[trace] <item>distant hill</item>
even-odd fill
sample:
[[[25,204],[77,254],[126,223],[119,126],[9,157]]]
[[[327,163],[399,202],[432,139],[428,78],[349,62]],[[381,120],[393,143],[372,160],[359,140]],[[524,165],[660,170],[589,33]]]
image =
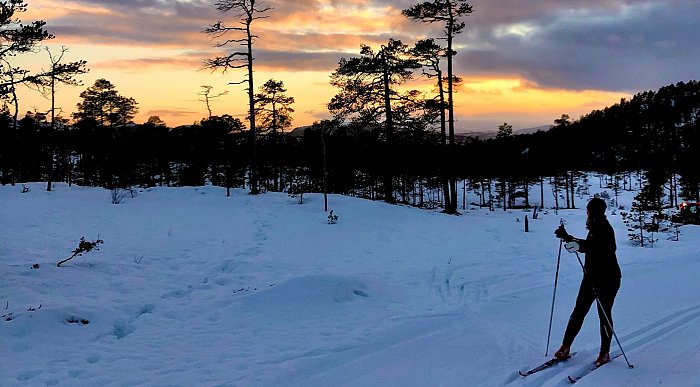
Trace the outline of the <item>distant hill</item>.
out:
[[[535,133],[539,131],[547,131],[551,129],[554,125],[549,124],[547,125],[543,125],[535,127],[525,128],[514,130],[514,134],[530,134]]]
[[[455,133],[455,139],[457,143],[463,143],[468,137],[484,140],[494,138],[497,133],[493,131],[469,131],[463,132]],[[541,131],[547,131],[552,128],[553,125],[541,125],[543,126],[515,129],[513,132],[514,135],[529,134]],[[292,137],[300,137],[304,135],[305,130],[311,127],[311,124],[306,126],[302,126],[295,128],[286,134]]]
[[[465,141],[468,138],[477,138],[481,140],[491,139],[495,137],[497,132],[493,131],[469,131],[467,132],[460,132],[455,134],[456,142],[460,143]],[[514,135],[530,134],[535,133],[539,131],[547,131],[553,127],[553,125],[543,125],[541,126],[526,128],[515,129],[513,132]]]
[[[286,133],[288,136],[293,137],[303,137],[305,130],[311,127],[311,125],[306,125],[308,126],[303,126],[297,127]]]

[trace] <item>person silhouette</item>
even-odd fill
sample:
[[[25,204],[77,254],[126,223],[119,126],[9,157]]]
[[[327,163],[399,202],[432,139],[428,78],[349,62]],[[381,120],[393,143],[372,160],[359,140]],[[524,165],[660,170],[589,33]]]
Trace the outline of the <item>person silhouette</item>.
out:
[[[584,320],[596,298],[600,301],[597,306],[600,325],[600,350],[595,363],[598,366],[610,361],[610,348],[613,332],[612,308],[621,283],[621,272],[616,255],[616,245],[614,231],[605,214],[607,206],[603,199],[595,197],[588,202],[586,225],[588,232],[586,239],[576,238],[568,234],[562,223],[555,231],[555,235],[567,242],[567,251],[579,251],[585,254],[584,275],[582,279],[574,308],[569,318],[561,346],[555,353],[555,358],[564,359],[570,356],[570,348],[581,328]]]

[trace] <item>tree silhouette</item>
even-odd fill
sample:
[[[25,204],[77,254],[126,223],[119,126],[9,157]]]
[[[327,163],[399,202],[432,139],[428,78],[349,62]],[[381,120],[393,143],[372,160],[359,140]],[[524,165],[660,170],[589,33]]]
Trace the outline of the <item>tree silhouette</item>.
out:
[[[417,42],[412,50],[411,54],[416,57],[423,69],[422,74],[429,78],[436,78],[436,84],[438,93],[434,101],[434,105],[439,111],[440,118],[441,142],[443,148],[447,148],[447,123],[446,112],[447,106],[444,87],[445,81],[441,67],[441,58],[446,57],[446,50],[442,47],[435,43],[434,39],[424,39]],[[444,165],[441,171],[442,187],[444,195],[445,204],[445,208],[451,208],[449,183],[445,171],[448,167]]]
[[[439,38],[446,40],[448,91],[448,108],[449,116],[448,120],[450,157],[454,157],[455,150],[454,101],[453,97],[454,91],[454,85],[453,58],[457,52],[453,50],[453,41],[456,35],[462,32],[465,27],[465,23],[460,21],[462,17],[470,15],[473,11],[473,7],[463,0],[434,0],[416,4],[407,9],[403,10],[402,14],[410,19],[427,23],[441,23],[443,26],[443,37]],[[452,214],[457,213],[457,194],[456,179],[453,174],[450,179],[450,188],[451,192],[449,204],[449,208],[446,208],[446,212]],[[454,161],[450,160],[451,165]]]
[[[256,107],[256,111],[261,123],[262,129],[266,130],[275,136],[291,126],[292,119],[291,114],[295,111],[291,106],[294,102],[294,98],[286,95],[287,90],[284,86],[283,81],[277,81],[271,78],[264,85],[260,87],[260,93],[255,95]]]
[[[42,94],[49,97],[51,101],[51,122],[50,131],[47,136],[48,157],[47,178],[47,191],[52,191],[52,180],[54,157],[54,147],[52,137],[56,129],[56,118],[55,95],[57,86],[61,84],[73,86],[79,86],[83,84],[74,76],[84,74],[88,71],[85,67],[87,61],[82,61],[67,63],[62,63],[62,60],[68,48],[62,46],[58,54],[52,53],[49,48],[46,48],[50,60],[51,66],[50,70],[44,72],[45,76],[42,76],[39,86],[42,87]]]
[[[22,22],[17,15],[27,11],[29,5],[23,0],[9,0],[0,2],[0,99],[6,102],[10,102],[14,107],[12,126],[13,135],[9,139],[14,139],[18,121],[19,103],[16,91],[19,84],[37,87],[44,87],[48,85],[54,85],[57,81],[61,83],[69,83],[73,75],[84,72],[85,61],[68,63],[64,64],[52,61],[51,69],[33,73],[29,70],[17,67],[11,61],[19,55],[27,53],[38,52],[43,41],[55,38],[44,29],[46,22],[40,20],[27,23]],[[14,175],[13,167],[14,159],[10,161],[10,175]],[[52,105],[52,118],[55,109]],[[48,190],[51,187],[49,178]],[[11,182],[14,184],[14,177]]]
[[[269,140],[268,148],[271,148],[269,154],[273,164],[273,191],[279,191],[280,170],[279,165],[279,154],[280,136],[287,128],[291,127],[292,118],[291,115],[295,110],[290,105],[294,103],[294,98],[286,95],[287,90],[284,86],[283,81],[278,81],[271,79],[260,87],[260,93],[255,95],[256,107],[256,115],[260,121],[260,128],[259,132],[266,132]]]
[[[257,137],[256,128],[253,68],[254,57],[253,52],[253,45],[258,36],[253,33],[252,25],[255,20],[267,18],[264,14],[272,8],[266,7],[262,1],[250,0],[222,0],[216,3],[217,9],[224,14],[233,13],[242,27],[229,27],[220,20],[203,31],[216,39],[225,38],[223,41],[216,43],[216,47],[226,47],[230,45],[238,45],[243,46],[245,50],[234,50],[227,55],[214,58],[205,61],[205,67],[215,70],[220,69],[224,72],[230,69],[238,69],[243,68],[247,70],[246,80],[231,83],[234,84],[247,83],[247,91],[249,102],[249,124],[252,152],[250,179],[250,193],[255,194],[259,193],[257,177],[257,163],[256,148]],[[244,33],[242,37],[228,37],[231,33],[236,34]]]
[[[102,78],[96,80],[94,84],[80,94],[81,102],[77,104],[77,110],[72,116],[78,120],[95,120],[99,125],[112,127],[117,126],[124,126],[130,122],[135,116],[138,111],[137,103],[135,99],[122,96],[117,91],[115,86],[108,80]]]
[[[29,70],[14,67],[9,60],[19,54],[36,52],[42,41],[55,37],[44,29],[46,22],[42,21],[35,21],[25,24],[15,16],[20,13],[26,12],[28,5],[24,0],[10,0],[0,2],[0,77],[0,94],[4,99],[9,94],[13,93],[17,84],[37,82],[37,75],[31,75]]]
[[[160,117],[160,116],[155,115],[153,116],[149,116],[149,117],[145,123],[145,125],[147,125],[157,127],[166,127],[167,125]]]
[[[408,47],[399,40],[390,39],[377,53],[367,45],[361,45],[361,56],[348,59],[341,58],[338,67],[331,76],[331,84],[339,88],[340,92],[327,104],[329,109],[336,119],[341,121],[348,118],[360,123],[361,126],[382,125],[382,118],[384,130],[383,135],[387,150],[386,155],[392,154],[395,126],[394,118],[401,113],[400,104],[415,98],[416,93],[412,91],[402,94],[396,89],[397,85],[403,84],[412,78],[413,71],[420,66],[416,60],[410,57]],[[385,172],[383,177],[384,201],[394,202],[391,165]],[[393,161],[386,158],[385,162],[389,164]]]
[[[199,101],[205,102],[208,113],[208,118],[211,119],[212,117],[211,100],[228,94],[228,91],[224,91],[220,93],[214,94],[212,92],[213,86],[209,85],[201,85],[202,91],[198,95],[204,96],[204,99],[200,99]]]
[[[513,126],[507,123],[504,123],[499,126],[496,134],[496,138],[498,139],[502,139],[510,137],[513,135]]]

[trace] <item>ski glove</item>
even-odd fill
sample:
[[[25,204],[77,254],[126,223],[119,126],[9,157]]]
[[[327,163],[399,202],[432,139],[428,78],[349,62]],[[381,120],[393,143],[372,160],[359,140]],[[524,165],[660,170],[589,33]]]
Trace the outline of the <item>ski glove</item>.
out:
[[[575,241],[573,240],[568,242],[564,245],[566,250],[570,253],[578,252],[580,248],[580,245]]]
[[[566,242],[571,242],[574,238],[570,235],[568,233],[564,227],[563,223],[554,232],[556,237],[562,239]]]

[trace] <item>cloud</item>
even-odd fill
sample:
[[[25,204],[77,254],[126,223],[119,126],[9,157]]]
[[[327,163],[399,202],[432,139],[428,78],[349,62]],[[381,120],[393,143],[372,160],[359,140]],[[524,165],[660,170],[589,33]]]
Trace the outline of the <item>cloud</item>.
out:
[[[636,90],[653,89],[678,81],[692,79],[698,75],[694,64],[700,60],[700,52],[694,45],[700,38],[700,30],[696,26],[697,5],[690,1],[630,1],[626,2],[606,1],[576,2],[577,8],[570,2],[555,2],[542,1],[531,4],[542,13],[524,13],[520,19],[510,12],[499,12],[493,18],[503,22],[472,29],[468,37],[460,37],[458,41],[464,45],[457,57],[458,71],[479,74],[518,74],[541,87],[608,90]],[[475,21],[484,14],[473,15]],[[548,11],[543,5],[553,6]]]
[[[85,15],[73,13],[50,23],[47,28],[54,35],[59,39],[71,43],[85,43],[97,45],[138,45],[146,48],[151,47],[189,48],[210,46],[208,39],[201,31],[206,27],[205,23],[198,24],[193,19],[176,23],[143,15],[134,16],[126,15],[95,15],[89,24],[82,21]]]
[[[193,55],[184,55],[180,56],[160,57],[147,57],[128,59],[124,59],[95,62],[92,66],[99,69],[111,69],[130,70],[137,69],[142,72],[145,68],[155,68],[153,67],[176,69],[196,69],[202,66],[204,57]]]
[[[205,45],[210,46],[216,43],[201,32],[208,26],[222,20],[226,26],[236,26],[239,22],[235,14],[218,12],[211,2],[196,1],[136,0],[82,0],[67,2],[73,6],[58,9],[46,0],[37,0],[45,8],[54,7],[54,17],[48,18],[48,29],[60,39],[70,42],[117,45],[122,44],[134,44],[186,48]],[[268,18],[256,20],[254,26],[255,33],[265,39],[258,39],[258,44],[273,46],[296,41],[307,44],[307,48],[316,44],[326,44],[333,38],[336,44],[333,48],[351,42],[354,48],[359,47],[360,39],[389,34],[395,30],[395,26],[404,22],[399,10],[386,4],[374,5],[366,1],[343,2],[331,8],[324,1],[268,1],[274,8],[267,13]]]
[[[187,117],[198,114],[201,114],[201,112],[183,109],[155,109],[147,111],[144,115],[147,117],[155,116],[164,117]]]
[[[458,54],[455,60],[458,75],[465,77],[493,76],[519,78],[542,88],[554,88],[629,91],[657,88],[662,85],[696,78],[700,52],[695,45],[700,39],[700,30],[697,26],[697,0],[541,0],[524,2],[520,0],[473,0],[474,13],[465,18],[467,28],[455,41]],[[427,36],[440,37],[440,25],[414,22],[401,16],[401,11],[418,0],[267,0],[263,2],[272,7],[266,19],[257,20],[256,34],[260,36],[255,45],[257,64],[271,69],[333,71],[340,57],[357,53],[361,43],[377,46],[392,37],[408,43]],[[36,5],[45,12],[49,31],[57,36],[57,42],[134,47],[138,46],[152,54],[150,58],[123,61],[124,65],[171,66],[190,66],[195,64],[195,59],[157,52],[163,49],[212,51],[215,42],[200,31],[219,19],[235,26],[236,16],[217,11],[212,0],[73,0],[57,2],[53,0],[34,0],[30,9]]]
[[[308,52],[270,51],[258,51],[256,57],[258,61],[256,65],[260,66],[259,69],[269,71],[280,70],[291,71],[325,71],[329,73],[335,70],[341,57],[348,56],[346,53],[336,52]]]
[[[347,57],[348,53],[338,52],[312,52],[290,51],[256,50],[254,54],[256,59],[255,68],[259,71],[320,71],[329,73],[335,70],[341,57]],[[100,61],[93,63],[92,67],[103,69],[135,70],[142,71],[148,68],[157,68],[202,70],[205,59],[213,58],[218,55],[224,55],[225,51],[218,53],[211,51],[199,51],[175,56],[159,56]]]

